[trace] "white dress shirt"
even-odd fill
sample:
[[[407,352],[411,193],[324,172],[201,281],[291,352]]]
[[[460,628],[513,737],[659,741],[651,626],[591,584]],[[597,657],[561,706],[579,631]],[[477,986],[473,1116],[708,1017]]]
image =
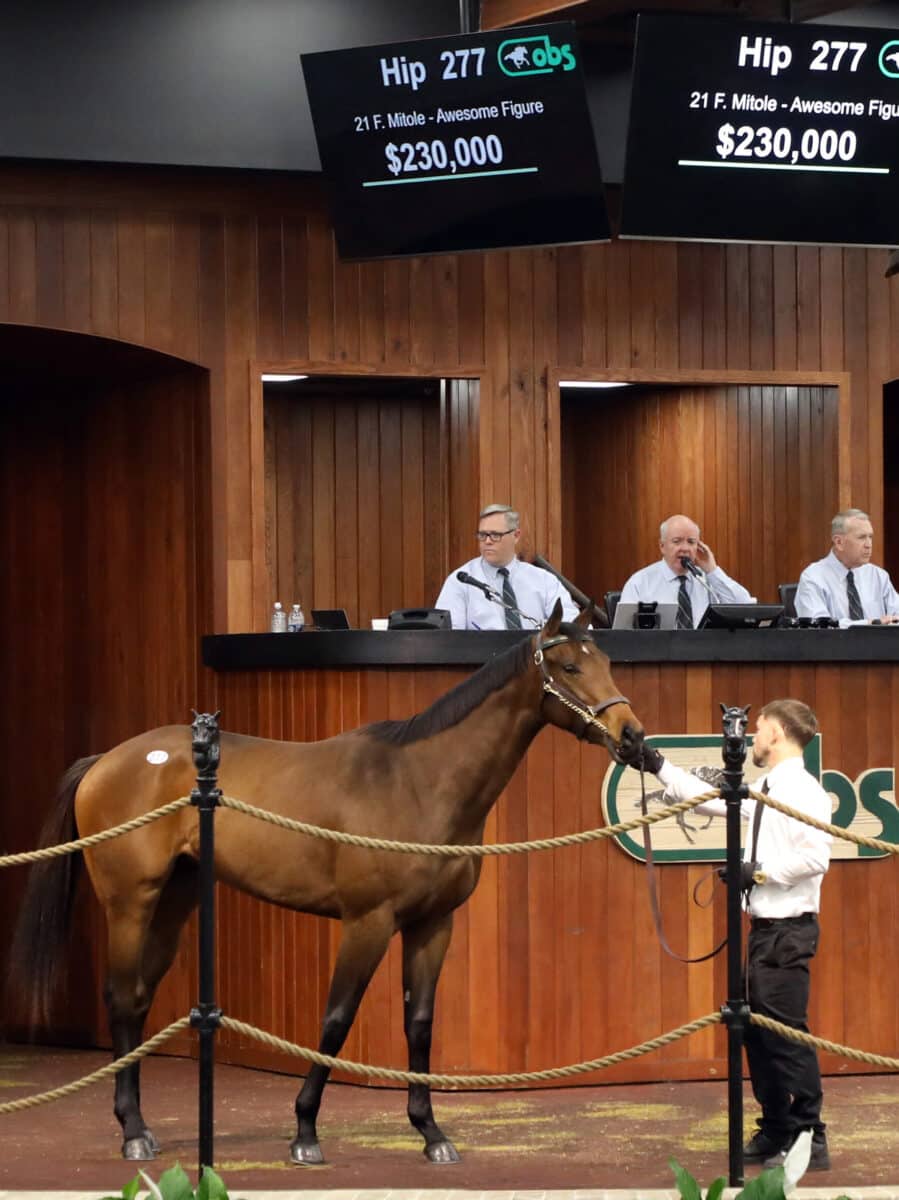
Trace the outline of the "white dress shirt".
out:
[[[747,908],[753,916],[767,918],[795,917],[807,912],[819,912],[821,882],[830,862],[831,836],[765,805],[760,821],[756,858],[768,881],[755,885],[749,893]],[[830,798],[818,781],[805,768],[799,755],[784,760],[755,782],[752,790],[761,791],[766,780],[771,797],[822,822],[831,822],[832,810]],[[710,789],[708,784],[666,760],[657,775],[665,787],[666,798],[673,801],[693,798]],[[723,817],[726,813],[725,800],[706,801],[696,811]],[[750,798],[741,803],[741,815],[751,830],[757,802]],[[745,846],[744,858],[751,854],[751,846]]]
[[[632,574],[621,591],[620,603],[654,602],[678,605],[680,576],[662,559]],[[714,603],[727,604],[752,603],[752,598],[747,590],[728,576],[719,566],[704,576],[712,595],[711,599]],[[694,626],[698,625],[710,601],[709,592],[699,579],[688,572],[686,590],[690,597]]]
[[[573,621],[579,612],[566,588],[551,573],[515,557],[507,566],[520,613],[537,619],[542,625],[550,616],[557,599],[562,599],[564,620]],[[445,581],[436,602],[436,608],[450,610],[453,629],[500,630],[507,628],[504,607],[486,596],[480,589],[459,581],[454,570]],[[501,597],[503,589],[503,578],[495,566],[478,557],[467,562],[459,569],[486,583]],[[522,628],[529,631],[538,628],[532,622],[522,619]]]
[[[886,570],[869,563],[853,569],[853,579],[861,602],[864,621],[850,621],[846,579],[848,570],[832,551],[826,557],[809,565],[801,574],[795,598],[796,616],[816,618],[826,616],[839,621],[841,627],[865,623],[874,618],[880,618],[887,614],[899,615],[899,597]]]

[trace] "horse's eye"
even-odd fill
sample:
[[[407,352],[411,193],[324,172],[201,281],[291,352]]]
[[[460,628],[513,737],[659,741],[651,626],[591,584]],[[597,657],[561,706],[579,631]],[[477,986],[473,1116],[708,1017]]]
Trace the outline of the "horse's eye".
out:
[[[563,671],[568,674],[581,674],[581,669],[576,663],[565,663],[563,666]]]

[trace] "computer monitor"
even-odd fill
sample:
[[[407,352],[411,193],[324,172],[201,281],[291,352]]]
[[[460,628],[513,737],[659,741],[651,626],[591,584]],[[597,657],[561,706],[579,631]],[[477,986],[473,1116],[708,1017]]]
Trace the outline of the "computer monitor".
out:
[[[619,602],[616,608],[612,629],[617,630],[631,630],[639,627],[634,620],[640,609],[639,603],[623,603]],[[656,628],[666,630],[676,629],[677,604],[672,604],[659,603],[655,605],[654,615],[658,617],[658,623],[647,627]]]
[[[320,610],[312,609],[313,627],[318,630],[328,631],[349,630],[350,626],[345,609],[334,609]]]
[[[699,628],[735,629],[765,627],[769,627],[776,623],[782,615],[784,610],[783,605],[741,604],[710,604],[700,621]]]
[[[388,630],[448,630],[452,629],[451,616],[449,610],[441,609],[406,609],[392,611],[388,618]]]

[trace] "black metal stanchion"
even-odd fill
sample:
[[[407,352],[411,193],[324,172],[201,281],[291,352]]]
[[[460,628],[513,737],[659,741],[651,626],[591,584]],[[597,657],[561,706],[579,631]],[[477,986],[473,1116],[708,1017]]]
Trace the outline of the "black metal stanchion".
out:
[[[218,718],[220,714],[194,713],[192,749],[197,773],[197,787],[191,791],[191,803],[199,809],[199,1002],[191,1011],[191,1025],[199,1031],[199,1120],[198,1173],[201,1178],[205,1166],[213,1167],[214,1040],[222,1015],[215,1003],[215,920],[214,815],[221,793],[217,786],[217,771],[220,754]]]
[[[741,803],[749,794],[743,779],[743,766],[746,754],[746,732],[749,708],[722,706],[724,738],[723,742],[724,780],[721,791],[726,803],[727,920],[727,1002],[722,1008],[722,1017],[728,1032],[728,1108],[729,1186],[740,1187],[744,1183],[743,1134],[742,1047],[749,1013],[742,987],[742,911],[740,830],[741,826]]]

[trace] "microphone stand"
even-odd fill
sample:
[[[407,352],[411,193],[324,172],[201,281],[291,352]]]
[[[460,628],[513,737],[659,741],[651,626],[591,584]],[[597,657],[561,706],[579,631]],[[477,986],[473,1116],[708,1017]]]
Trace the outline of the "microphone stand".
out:
[[[489,598],[506,609],[517,614],[520,618],[531,622],[535,628],[541,628],[543,622],[523,612],[514,606],[505,602],[500,595],[491,588]]]
[[[706,578],[706,574],[701,568],[697,567],[692,560],[685,556],[680,559],[681,564],[688,573],[699,580],[708,593],[709,599],[709,603],[717,603],[714,593]]]
[[[553,575],[568,591],[574,601],[583,609],[590,609],[595,627],[609,628],[608,616],[605,611],[601,609],[581,590],[563,575],[542,556],[535,553],[533,557],[533,564]]]
[[[459,581],[483,591],[488,599],[515,613],[521,618],[532,623],[535,628],[541,628],[543,622],[523,612],[516,607],[505,602],[500,594],[495,589],[485,582],[470,577],[458,579]],[[457,578],[466,572],[457,572]]]

